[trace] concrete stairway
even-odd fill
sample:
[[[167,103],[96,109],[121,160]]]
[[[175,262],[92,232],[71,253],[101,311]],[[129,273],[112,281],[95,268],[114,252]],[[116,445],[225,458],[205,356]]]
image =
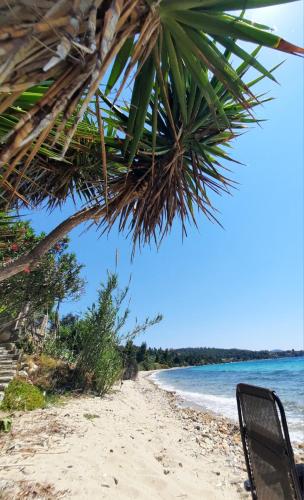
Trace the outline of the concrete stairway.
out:
[[[14,344],[6,342],[8,343],[0,343],[0,400],[3,400],[4,391],[8,384],[14,377],[16,375],[17,363],[19,356],[18,352]]]

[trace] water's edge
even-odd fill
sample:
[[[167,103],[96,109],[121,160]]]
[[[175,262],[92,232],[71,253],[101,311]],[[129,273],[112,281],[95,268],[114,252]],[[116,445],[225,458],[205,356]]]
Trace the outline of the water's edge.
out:
[[[179,387],[179,380],[175,370],[180,370],[182,373],[192,367],[187,367],[183,368],[177,368],[162,370],[155,370],[149,375],[149,379],[162,389],[176,394],[183,406],[187,406],[209,412],[213,414],[227,418],[234,423],[238,423],[238,419],[236,402],[236,398],[228,395],[227,396],[216,394],[209,394],[202,392],[198,392]],[[289,430],[291,439],[294,444],[304,443],[303,420],[299,419],[299,416],[294,416],[289,412],[287,411],[287,418],[289,425]],[[170,380],[173,374],[166,378],[166,373],[174,371],[175,372],[174,381]],[[183,377],[181,375],[181,382]]]

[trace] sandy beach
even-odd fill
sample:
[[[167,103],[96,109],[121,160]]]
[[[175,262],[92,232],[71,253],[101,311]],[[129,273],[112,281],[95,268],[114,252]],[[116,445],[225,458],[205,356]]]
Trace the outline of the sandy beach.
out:
[[[71,399],[62,406],[15,415],[12,435],[1,435],[1,463],[0,474],[3,499],[23,498],[112,499],[166,499],[170,498],[193,499],[234,499],[243,497],[239,485],[246,475],[242,458],[237,452],[238,434],[224,419],[214,419],[211,415],[188,409],[177,409],[175,396],[158,388],[147,378],[147,374],[140,374],[137,381],[126,381],[111,394],[103,399],[83,396]]]
[[[99,499],[201,499],[205,500],[250,498],[242,489],[242,483],[246,476],[237,427],[223,418],[215,417],[208,413],[180,407],[175,396],[158,388],[148,377],[147,373],[141,373],[137,381],[126,381],[109,395],[102,399],[92,396],[73,397],[62,405],[26,413],[18,413],[13,416],[13,431],[9,434],[1,434],[0,443],[1,460],[0,469],[0,499],[34,498]]]

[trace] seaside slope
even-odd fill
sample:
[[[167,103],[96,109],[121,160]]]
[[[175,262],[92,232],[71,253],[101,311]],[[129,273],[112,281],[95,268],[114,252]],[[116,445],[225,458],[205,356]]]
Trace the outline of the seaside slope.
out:
[[[0,482],[1,498],[10,498],[125,499],[153,500],[158,499],[199,499],[210,500],[247,498],[240,485],[246,476],[236,428],[223,419],[217,419],[208,414],[189,409],[177,409],[174,396],[158,388],[148,379],[146,374],[140,374],[138,381],[127,381],[104,399],[83,396],[71,399],[63,406],[14,415],[14,431],[9,435],[1,435],[0,448],[1,455]]]

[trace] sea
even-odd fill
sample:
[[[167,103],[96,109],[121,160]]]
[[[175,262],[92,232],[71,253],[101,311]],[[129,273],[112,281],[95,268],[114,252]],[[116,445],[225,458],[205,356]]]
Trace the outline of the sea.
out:
[[[236,386],[240,382],[268,388],[275,391],[283,403],[288,423],[291,440],[296,443],[304,442],[304,357],[282,358],[236,362],[163,370],[154,373],[152,377],[157,384],[164,389],[176,392],[181,399],[183,405],[202,408],[237,421],[237,410],[235,394]]]

